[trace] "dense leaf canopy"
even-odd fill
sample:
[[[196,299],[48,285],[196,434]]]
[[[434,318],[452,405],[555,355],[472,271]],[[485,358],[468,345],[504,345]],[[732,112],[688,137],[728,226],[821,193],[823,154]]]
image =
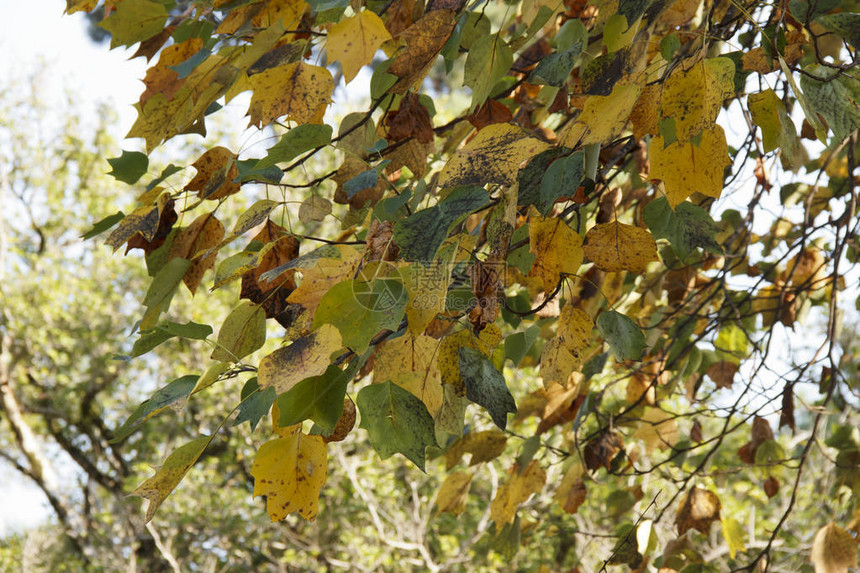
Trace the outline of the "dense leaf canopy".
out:
[[[375,449],[383,460],[398,453],[426,472],[450,472],[437,496],[437,511],[460,515],[469,503],[486,509],[487,545],[508,559],[529,539],[556,538],[543,567],[627,565],[634,570],[690,571],[764,566],[777,560],[788,527],[819,571],[842,571],[856,563],[858,437],[847,418],[857,402],[856,358],[841,331],[841,318],[858,294],[857,164],[860,93],[857,3],[847,0],[736,1],[732,0],[528,0],[505,2],[450,0],[206,0],[177,6],[170,0],[106,0],[102,23],[114,46],[134,46],[150,63],[129,137],[143,139],[144,151],[125,151],[109,161],[115,178],[137,197],[133,210],[94,225],[112,249],[143,250],[150,278],[133,355],[142,355],[178,336],[212,357],[198,377],[177,379],[132,413],[118,438],[227,382],[252,376],[200,435],[174,451],[134,492],[149,500],[148,521],[227,424],[250,422],[258,451],[250,473],[273,521],[294,513],[312,521],[322,510],[328,465],[346,463],[342,447]],[[208,143],[206,126],[228,105],[246,105],[252,134],[241,150]],[[201,300],[228,289],[235,305],[230,313],[191,323],[172,304],[184,289]],[[208,147],[189,167],[151,170],[150,153],[201,136]],[[608,544],[587,545],[591,522],[576,519],[588,507],[612,518]],[[841,499],[839,505],[792,526],[792,513],[810,502],[802,492]],[[828,465],[826,492],[803,479],[814,456]],[[747,504],[779,504],[758,523]],[[721,536],[727,551],[705,553],[712,535]],[[95,9],[97,1],[68,1],[68,11]],[[422,545],[425,566],[436,563]]]

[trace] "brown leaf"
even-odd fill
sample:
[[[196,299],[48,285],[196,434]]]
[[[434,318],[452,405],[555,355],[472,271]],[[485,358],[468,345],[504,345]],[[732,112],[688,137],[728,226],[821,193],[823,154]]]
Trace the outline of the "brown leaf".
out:
[[[152,239],[148,240],[140,233],[136,233],[127,241],[126,255],[132,250],[138,248],[142,250],[147,255],[162,246],[170,233],[174,225],[179,218],[174,208],[175,202],[173,199],[169,199],[161,210],[159,215],[158,224]]]
[[[401,101],[399,108],[387,114],[386,121],[388,128],[388,141],[398,141],[409,138],[414,138],[423,143],[432,143],[435,139],[429,111],[420,101],[419,96],[411,92],[407,92]]]
[[[241,184],[233,181],[238,177],[238,168],[236,162],[236,156],[229,150],[219,145],[208,150],[191,165],[197,170],[196,176],[183,188],[188,191],[197,191],[200,199],[218,200],[238,192]]]
[[[545,391],[547,401],[540,415],[541,421],[536,430],[536,435],[540,435],[554,427],[574,420],[581,406],[586,399],[586,395],[579,395],[580,385],[576,384],[569,389],[553,382]]]
[[[478,131],[489,125],[497,123],[510,123],[513,119],[513,115],[508,107],[501,103],[493,99],[487,99],[475,112],[468,117],[468,120]]]
[[[180,64],[198,52],[203,46],[203,40],[199,38],[193,38],[186,41],[169,46],[162,51],[157,64],[148,69],[143,81],[146,88],[142,93],[139,100],[142,108],[146,103],[152,96],[162,93],[167,100],[171,100],[185,82],[172,67]]]
[[[692,426],[691,430],[690,435],[691,440],[697,443],[701,443],[703,440],[703,435],[701,425],[698,420],[694,420]]]
[[[369,262],[374,261],[392,261],[396,259],[399,252],[399,249],[393,240],[393,232],[394,224],[390,221],[381,221],[377,219],[373,219],[365,241],[366,245],[365,260]]]
[[[266,244],[277,242],[262,258],[258,266],[243,275],[240,296],[261,305],[265,312],[267,318],[273,318],[287,329],[297,314],[295,305],[287,303],[287,299],[296,287],[295,270],[286,271],[273,280],[260,282],[261,275],[296,258],[299,253],[299,241],[283,228],[269,220],[253,240]]]
[[[423,17],[401,33],[396,39],[405,41],[406,46],[394,59],[389,69],[390,73],[400,78],[389,91],[396,94],[401,94],[423,79],[447,41],[455,26],[455,12],[448,9],[440,9],[427,12]]]
[[[779,490],[780,484],[777,478],[770,476],[764,483],[763,488],[768,498],[772,498],[777,494]]]
[[[785,426],[789,427],[793,432],[796,431],[796,426],[794,414],[794,402],[793,383],[786,383],[782,395],[781,410],[779,424],[778,428]]]
[[[708,369],[706,373],[715,383],[717,388],[726,388],[731,389],[733,384],[734,375],[738,372],[738,365],[729,361],[721,361],[711,365]]]
[[[183,281],[191,293],[195,294],[205,272],[214,267],[217,251],[216,249],[204,257],[195,258],[200,252],[217,246],[225,236],[225,229],[222,223],[211,212],[200,215],[188,226],[179,231],[170,249],[170,258],[178,257],[193,261],[192,264],[184,276]]]
[[[385,25],[392,37],[396,37],[400,34],[412,24],[415,12],[415,0],[398,0],[392,3],[387,13],[388,17]]]
[[[675,523],[679,536],[691,529],[695,529],[707,535],[712,523],[720,519],[721,504],[718,496],[709,490],[693,487],[684,497],[677,511]]]
[[[140,43],[136,52],[131,58],[132,59],[139,57],[145,57],[148,62],[164,45],[167,41],[171,37],[177,26],[172,24],[167,26],[158,34]]]
[[[475,332],[479,332],[495,321],[500,309],[501,289],[499,272],[502,268],[498,265],[486,264],[477,260],[469,269],[469,274],[472,291],[477,302],[474,308],[469,312],[469,318]]]
[[[817,532],[813,541],[811,552],[811,560],[815,567],[816,573],[847,573],[848,569],[857,566],[857,540],[848,532],[831,522]]]
[[[751,465],[755,463],[755,458],[757,449],[763,442],[774,439],[774,435],[770,426],[766,419],[759,416],[755,416],[753,422],[751,432],[751,441],[741,447],[738,451],[738,456],[743,462]]]
[[[343,441],[348,435],[354,427],[356,419],[356,408],[354,402],[348,396],[344,398],[344,406],[343,411],[332,432],[329,436],[322,437],[325,443]]]
[[[604,431],[596,437],[589,441],[584,448],[583,455],[586,466],[589,470],[594,471],[602,467],[610,470],[612,462],[615,458],[622,450],[623,445],[620,439],[614,431]]]

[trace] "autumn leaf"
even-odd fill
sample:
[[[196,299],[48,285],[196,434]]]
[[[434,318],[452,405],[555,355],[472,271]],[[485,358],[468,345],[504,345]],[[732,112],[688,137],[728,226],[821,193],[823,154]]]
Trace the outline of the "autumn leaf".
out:
[[[219,200],[236,193],[240,190],[240,183],[236,181],[239,174],[235,155],[225,147],[217,146],[208,150],[191,165],[197,170],[196,176],[183,188],[188,191],[197,191],[199,199]]]
[[[728,149],[723,129],[717,124],[703,131],[698,145],[694,142],[681,143],[677,141],[667,146],[662,136],[653,137],[649,146],[651,166],[650,175],[652,179],[659,179],[663,181],[667,199],[674,209],[695,191],[714,198],[719,198],[723,188],[723,170],[729,163]]]
[[[464,69],[464,76],[463,83],[472,89],[472,101],[469,110],[471,112],[486,100],[495,84],[507,74],[513,63],[513,53],[511,49],[499,34],[489,34],[481,37],[470,47]]]
[[[144,522],[149,522],[161,504],[180,483],[188,471],[197,461],[211,441],[214,436],[201,436],[189,442],[178,448],[169,455],[153,476],[144,481],[131,494],[142,497],[149,501]]]
[[[469,467],[495,459],[503,452],[507,442],[507,436],[502,432],[494,429],[467,433],[450,445],[445,453],[446,469],[450,469],[459,463],[465,454],[470,454]]]
[[[857,567],[857,540],[848,532],[831,522],[817,531],[813,541],[810,559],[814,566],[816,573],[846,573],[851,568]]]
[[[379,381],[390,380],[417,396],[424,403],[431,415],[435,417],[442,405],[443,395],[440,373],[436,362],[436,358],[439,342],[431,337],[422,334],[416,335],[408,334],[387,341],[377,349],[374,360],[374,379]]]
[[[264,345],[266,337],[265,311],[259,306],[252,303],[245,302],[234,308],[224,321],[219,331],[216,347],[211,356],[212,359],[224,362],[237,362]]]
[[[486,357],[490,356],[501,340],[501,330],[496,324],[490,324],[477,335],[470,329],[463,329],[446,336],[441,342],[438,352],[438,365],[442,383],[448,385],[452,385],[457,396],[464,396],[466,391],[465,383],[461,375],[459,349],[464,347],[479,351]]]
[[[679,69],[670,75],[664,85],[661,97],[663,118],[673,118],[675,125],[675,134],[679,143],[684,144],[701,132],[711,128],[725,100],[734,95],[734,84],[735,64],[730,58],[718,57],[699,61],[688,70]]]
[[[396,39],[405,42],[405,48],[394,57],[388,72],[398,78],[391,88],[391,93],[400,94],[404,93],[423,79],[436,57],[440,52],[454,29],[455,23],[455,14],[453,10],[441,9],[427,12],[424,16],[401,33]]]
[[[439,490],[436,497],[435,504],[436,508],[435,515],[440,513],[449,512],[457,516],[464,512],[473,474],[465,471],[459,471],[448,475]]]
[[[323,113],[331,101],[330,97],[334,89],[333,79],[328,69],[300,62],[268,69],[248,77],[247,86],[253,92],[248,112],[251,126],[263,127],[283,116],[298,123],[321,123]]]
[[[333,26],[329,31],[326,44],[330,62],[340,61],[342,66],[345,81],[347,84],[352,81],[363,66],[369,64],[380,45],[391,37],[382,20],[372,11],[365,9],[353,16],[342,20]]]
[[[513,523],[518,505],[527,500],[531,495],[539,493],[546,481],[546,473],[538,464],[537,460],[532,460],[526,467],[521,470],[518,465],[514,465],[509,472],[508,480],[498,489],[497,493],[490,506],[490,516],[496,525],[496,531],[499,532],[505,525]]]
[[[254,478],[254,496],[266,496],[267,511],[272,521],[280,521],[291,513],[297,513],[306,520],[313,521],[317,517],[320,492],[327,479],[327,447],[321,436],[304,435],[297,426],[288,436],[273,439],[263,444],[256,454],[250,473]]]
[[[211,213],[200,214],[188,227],[183,228],[179,231],[170,248],[170,257],[177,257],[193,261],[182,280],[194,296],[205,272],[210,269],[214,268],[217,250],[206,251],[218,245],[226,234],[223,224]]]
[[[610,141],[620,135],[628,121],[641,92],[642,88],[636,85],[625,85],[615,84],[611,94],[607,96],[592,95],[587,98],[583,109],[575,123],[561,133],[559,137],[560,144],[573,148],[579,146]]]
[[[451,158],[442,170],[438,183],[443,188],[475,184],[482,185],[489,183],[507,185],[514,182],[520,166],[536,155],[548,149],[549,145],[529,134],[518,126],[507,124],[492,124],[479,131],[472,140],[468,143]]]
[[[684,496],[679,505],[676,515],[675,523],[679,536],[691,529],[695,529],[707,535],[713,522],[720,520],[720,514],[721,504],[718,496],[710,491],[693,486]]]
[[[330,358],[332,353],[342,348],[341,336],[336,327],[330,324],[323,324],[312,332],[295,340],[288,346],[279,349],[265,357],[261,360],[258,369],[258,380],[261,388],[274,387],[279,394],[289,390],[303,379],[322,374],[330,364]]]
[[[584,254],[601,269],[608,272],[615,272],[623,270],[639,274],[644,274],[650,262],[658,260],[655,240],[647,230],[615,221],[608,223],[595,225],[587,232],[583,246]]]
[[[530,217],[529,232],[529,239],[530,251],[537,256],[528,275],[538,277],[543,283],[544,292],[551,292],[558,284],[564,275],[574,275],[578,273],[583,257],[582,238],[561,219],[541,217],[533,212]]]

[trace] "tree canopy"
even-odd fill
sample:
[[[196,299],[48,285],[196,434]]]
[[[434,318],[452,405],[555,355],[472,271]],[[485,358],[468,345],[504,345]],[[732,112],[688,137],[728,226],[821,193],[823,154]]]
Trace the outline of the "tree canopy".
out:
[[[148,500],[147,522],[228,426],[248,423],[256,450],[249,474],[271,520],[312,519],[339,507],[325,504],[327,473],[368,445],[384,460],[398,453],[421,471],[447,474],[435,497],[436,519],[464,515],[494,552],[511,560],[519,546],[550,538],[553,549],[531,562],[545,570],[625,565],[634,570],[695,571],[778,566],[842,572],[857,564],[857,462],[857,345],[841,324],[858,293],[857,138],[860,121],[860,74],[857,67],[858,3],[846,0],[733,1],[687,0],[465,2],[461,0],[200,0],[106,0],[100,26],[111,34],[111,47],[139,45],[135,55],[150,61],[129,139],[143,139],[143,151],[124,150],[108,163],[136,205],[96,223],[86,238],[103,234],[111,249],[142,250],[149,279],[131,359],[184,340],[211,357],[199,372],[179,371],[112,432],[118,444],[156,418],[187,419],[178,411],[222,387],[232,394],[188,442],[177,446],[133,492]],[[247,102],[248,126],[260,131],[241,149],[206,143],[207,123],[235,102]],[[167,154],[187,137],[203,137],[205,151],[190,164],[151,169],[152,152]],[[418,540],[414,549],[429,569],[452,543],[465,551],[476,542],[467,531],[451,542],[440,528],[434,541]],[[200,302],[228,292],[233,310],[216,316]],[[97,0],[67,0],[67,12],[99,9]]]

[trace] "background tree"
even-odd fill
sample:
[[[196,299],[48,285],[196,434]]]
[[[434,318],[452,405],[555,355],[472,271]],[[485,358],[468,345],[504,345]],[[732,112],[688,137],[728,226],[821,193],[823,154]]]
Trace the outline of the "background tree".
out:
[[[856,147],[859,122],[855,2],[540,2],[468,4],[461,2],[203,2],[173,17],[170,2],[111,1],[102,24],[116,45],[140,44],[139,55],[154,59],[129,137],[145,139],[147,153],[183,133],[205,134],[206,117],[250,91],[249,116],[265,137],[243,149],[212,146],[192,164],[197,174],[183,182],[173,169],[148,174],[147,154],[126,151],[112,162],[115,177],[143,190],[131,214],[98,223],[110,246],[143,249],[151,280],[133,354],[142,354],[172,337],[201,338],[206,327],[186,321],[208,298],[199,287],[207,270],[216,267],[211,287],[240,298],[217,330],[211,360],[198,378],[177,379],[157,395],[160,405],[233,396],[135,492],[148,499],[147,520],[234,420],[254,425],[254,494],[265,496],[269,517],[315,519],[334,484],[326,472],[355,462],[347,453],[368,442],[384,459],[399,452],[424,471],[450,470],[435,500],[439,509],[462,517],[400,549],[412,551],[424,569],[460,553],[467,560],[484,543],[510,564],[522,544],[545,547],[522,558],[536,567],[707,569],[778,567],[843,570],[856,563],[854,473],[858,439],[850,425],[853,378],[838,338],[845,286],[857,285]],[[326,108],[348,92],[334,90],[337,61],[345,83],[370,87],[367,107],[338,121]],[[822,341],[792,340],[791,329],[818,316],[825,322]],[[442,92],[462,87],[472,92],[463,109],[436,110]],[[151,402],[136,409],[116,434],[122,440],[157,411]],[[193,295],[187,311],[172,301],[182,282]],[[804,497],[827,486],[833,508]],[[354,493],[370,504],[361,476],[355,468]],[[829,461],[818,484],[811,466],[818,456]],[[462,504],[480,500],[485,513],[462,513]],[[372,523],[384,538],[385,519],[374,509]],[[273,438],[258,423],[271,410]],[[791,518],[799,512],[821,518],[814,525]],[[380,48],[388,58],[363,74]],[[537,363],[543,388],[525,374]],[[230,215],[231,206],[255,200],[242,214]],[[97,2],[71,2],[68,9],[94,9]],[[214,383],[225,379],[242,379],[243,388]],[[234,241],[247,234],[252,239],[239,251]]]

